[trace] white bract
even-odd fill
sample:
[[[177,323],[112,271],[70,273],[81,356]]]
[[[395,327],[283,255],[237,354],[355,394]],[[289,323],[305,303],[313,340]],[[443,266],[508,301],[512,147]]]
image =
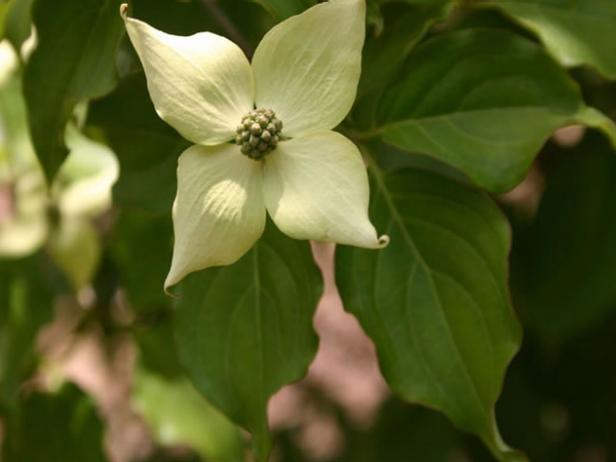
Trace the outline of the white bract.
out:
[[[333,0],[313,7],[280,23],[267,33],[256,50],[251,64],[240,48],[226,38],[207,32],[186,37],[170,35],[126,15],[127,7],[121,6],[127,31],[144,67],[151,97],[158,115],[194,144],[179,157],[177,194],[173,209],[175,240],[172,265],[164,286],[168,289],[192,271],[233,263],[248,251],[263,233],[267,211],[280,230],[294,238],[333,242],[367,248],[383,248],[389,240],[385,235],[379,238],[368,217],[369,187],[366,169],[358,148],[341,134],[332,131],[348,114],[355,98],[361,67],[361,54],[365,33],[365,4],[363,0]]]

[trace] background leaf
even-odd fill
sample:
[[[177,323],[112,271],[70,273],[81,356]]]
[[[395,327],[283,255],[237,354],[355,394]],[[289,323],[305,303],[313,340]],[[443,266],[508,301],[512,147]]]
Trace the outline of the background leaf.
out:
[[[616,285],[613,278],[616,273],[616,201],[616,157],[606,142],[595,134],[589,134],[584,141],[575,148],[564,152],[551,148],[542,158],[541,166],[548,173],[545,193],[534,221],[529,225],[519,225],[514,242],[512,270],[515,301],[530,328],[538,330],[544,342],[552,345],[572,336],[576,336],[602,321],[610,311],[616,308]]]
[[[137,210],[130,212],[124,212],[119,217],[110,240],[110,251],[116,266],[122,285],[126,289],[129,300],[134,310],[140,313],[163,310],[169,307],[171,300],[162,290],[163,284],[171,263],[173,235],[171,220],[171,216],[154,216]]]
[[[243,445],[240,433],[229,421],[203,399],[186,379],[178,378],[173,380],[161,377],[143,369],[137,372],[132,397],[132,403],[148,423],[159,443],[163,445],[186,445],[194,449],[206,460],[213,462],[244,462]]]
[[[550,52],[565,66],[574,66],[586,64],[596,67],[599,71],[612,79],[616,79],[616,30],[613,26],[616,22],[616,3],[611,0],[587,0],[583,1],[565,0],[500,0],[484,2],[489,6],[499,8],[539,36]]]
[[[16,51],[20,51],[24,43],[28,38],[32,31],[32,24],[31,13],[32,5],[34,0],[9,0],[7,3],[7,12],[5,21],[5,35]]]
[[[0,407],[13,407],[18,404],[16,400],[19,388],[24,378],[31,372],[34,361],[36,336],[40,328],[52,318],[52,300],[50,290],[43,276],[45,269],[39,255],[28,259],[0,261]]]
[[[508,449],[500,439],[494,418],[494,406],[500,392],[506,368],[520,345],[520,330],[512,311],[507,288],[507,258],[510,237],[507,221],[488,197],[431,173],[408,169],[385,175],[375,166],[372,170],[375,179],[372,191],[371,215],[377,229],[390,235],[391,241],[388,247],[378,252],[345,247],[338,248],[336,263],[336,279],[346,309],[355,315],[376,345],[383,374],[393,390],[406,400],[426,405],[444,412],[457,426],[479,436],[499,460],[521,460],[521,456]]]
[[[257,242],[252,250],[233,265],[220,268],[214,268],[190,275],[179,285],[175,329],[175,333],[180,359],[196,387],[212,403],[232,420],[253,433],[255,450],[259,461],[266,461],[270,446],[267,427],[266,407],[269,397],[283,385],[299,379],[303,376],[317,349],[317,339],[312,327],[312,317],[321,293],[321,280],[307,243],[286,238],[270,223],[264,237]]]
[[[532,42],[505,31],[480,29],[459,31],[437,37],[416,48],[409,57],[404,77],[385,93],[378,118],[385,125],[378,131],[385,141],[406,150],[433,156],[463,171],[478,185],[494,191],[504,191],[510,189],[522,180],[537,152],[556,128],[570,123],[582,121],[616,132],[611,122],[603,118],[600,122],[589,117],[576,84],[548,57]]]
[[[91,132],[101,131],[116,154],[120,163],[120,177],[113,190],[114,203],[123,207],[136,208],[158,214],[166,214],[170,212],[177,185],[176,174],[177,158],[190,144],[180,136],[157,116],[148,94],[144,76],[141,72],[127,79],[109,96],[92,104],[87,123]]]
[[[33,7],[33,21],[38,33],[39,44],[27,64],[24,77],[24,93],[28,109],[28,116],[33,145],[49,181],[53,178],[68,153],[64,138],[66,125],[76,105],[81,101],[102,96],[112,90],[116,83],[115,56],[119,41],[124,32],[122,21],[118,12],[121,0],[85,0],[77,2],[70,0],[35,0]]]
[[[376,124],[375,115],[376,108],[382,96],[383,90],[397,77],[404,62],[414,47],[425,35],[434,23],[445,18],[453,7],[453,2],[440,2],[405,5],[396,3],[384,7],[384,20],[385,24],[381,33],[375,28],[374,35],[367,34],[362,60],[362,71],[355,108],[352,117],[354,123],[365,128],[371,128]]]
[[[75,462],[103,462],[107,460],[103,452],[103,427],[90,400],[78,389],[73,385],[67,385],[57,394],[34,393],[23,402],[18,411],[14,412],[8,419],[6,442],[3,448],[3,462],[45,462],[52,461]]]

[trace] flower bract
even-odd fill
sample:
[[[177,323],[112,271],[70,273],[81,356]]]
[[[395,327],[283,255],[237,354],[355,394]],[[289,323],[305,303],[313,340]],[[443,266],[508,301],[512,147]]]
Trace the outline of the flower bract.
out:
[[[379,237],[368,216],[369,186],[366,169],[358,148],[346,137],[332,130],[346,117],[354,102],[361,69],[361,54],[365,33],[365,4],[363,0],[333,0],[317,5],[276,25],[262,39],[250,62],[241,49],[227,38],[207,32],[186,36],[169,35],[127,15],[127,7],[123,5],[122,12],[130,39],[144,67],[150,95],[159,116],[194,144],[179,157],[178,189],[173,208],[175,242],[171,268],[164,288],[174,285],[191,272],[210,267],[234,263],[250,249],[264,231],[267,212],[279,229],[292,238],[325,241],[368,248],[381,248],[387,244],[387,236]]]

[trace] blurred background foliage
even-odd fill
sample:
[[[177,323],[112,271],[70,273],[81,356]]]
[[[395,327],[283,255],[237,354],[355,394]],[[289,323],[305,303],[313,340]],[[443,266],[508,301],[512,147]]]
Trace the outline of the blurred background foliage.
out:
[[[170,212],[176,185],[174,164],[188,143],[155,115],[137,59],[123,34],[115,1],[11,0],[0,3],[0,166],[0,459],[4,462],[68,461],[189,461],[232,462],[250,459],[248,435],[230,422],[194,389],[178,359],[172,324],[174,300],[161,290],[171,257],[172,231]],[[513,231],[510,277],[512,301],[525,332],[522,347],[509,369],[496,410],[504,439],[536,461],[605,462],[616,459],[616,159],[606,136],[579,126],[558,131],[545,145],[541,133],[526,161],[525,179],[511,192],[492,195],[510,220]],[[331,247],[314,246],[326,285],[316,322],[322,350],[306,379],[280,392],[269,405],[274,438],[273,461],[381,461],[462,462],[494,460],[478,439],[458,430],[440,413],[392,397],[378,372],[373,348],[353,319],[343,313],[333,281]],[[403,66],[424,60],[425,51],[415,52],[417,44],[443,33],[487,27],[541,44],[566,65],[587,64],[570,71],[587,103],[616,117],[615,51],[616,8],[598,0],[578,3],[604,7],[612,29],[598,31],[583,23],[578,33],[599,50],[592,60],[558,47],[562,42],[525,10],[522,2],[422,0],[368,2],[368,34],[358,101],[344,129],[363,130],[375,125],[384,100],[412,100],[412,95],[385,88],[388,83],[416,77],[413,87],[427,81]],[[167,32],[184,35],[207,30],[231,36],[247,51],[253,50],[263,34],[277,22],[316,3],[309,0],[133,0],[132,14]],[[471,173],[435,153],[434,158],[399,152],[407,141],[391,134],[395,147],[377,142],[372,146],[384,171],[411,166],[467,183]],[[91,29],[90,17],[101,10],[109,24],[85,41],[79,37]],[[55,135],[49,139],[38,132],[55,123]],[[455,41],[432,47],[435,54],[460,43]],[[80,64],[73,70],[54,63],[65,60]],[[35,11],[36,34],[31,35],[31,11]],[[97,70],[102,53],[111,64]],[[48,19],[55,14],[65,15],[65,23]],[[39,163],[34,150],[50,153]],[[544,128],[551,134],[564,118]],[[45,110],[27,112],[34,105]],[[209,282],[195,278],[192,285]]]

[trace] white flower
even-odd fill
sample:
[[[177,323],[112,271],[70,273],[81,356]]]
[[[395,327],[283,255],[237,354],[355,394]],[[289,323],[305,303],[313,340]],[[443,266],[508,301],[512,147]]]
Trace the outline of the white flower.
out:
[[[386,236],[379,238],[368,217],[369,187],[366,170],[358,148],[341,134],[331,131],[345,118],[354,101],[361,68],[361,54],[365,33],[365,4],[363,0],[330,0],[284,21],[269,31],[258,46],[250,63],[239,47],[226,38],[207,32],[185,37],[169,35],[126,15],[126,4],[121,9],[129,36],[143,64],[151,97],[159,116],[195,144],[180,156],[178,170],[178,189],[173,209],[175,240],[172,264],[164,288],[174,285],[191,272],[209,267],[234,263],[252,247],[264,230],[267,211],[280,230],[294,238],[333,242],[367,248],[383,248],[389,240]]]

